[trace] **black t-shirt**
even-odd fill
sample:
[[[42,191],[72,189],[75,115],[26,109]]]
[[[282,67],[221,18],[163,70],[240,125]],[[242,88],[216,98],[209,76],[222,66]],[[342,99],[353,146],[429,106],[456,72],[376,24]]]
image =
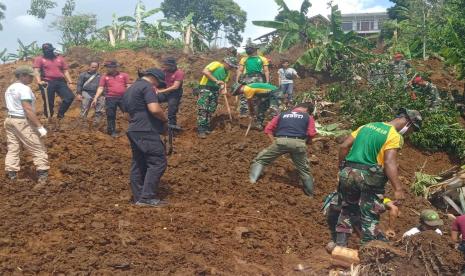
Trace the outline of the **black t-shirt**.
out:
[[[147,104],[159,102],[157,96],[153,90],[152,84],[147,81],[143,79],[138,79],[127,91],[125,97],[127,99],[126,105],[127,111],[130,115],[130,119],[128,131],[142,131],[162,133],[163,129],[163,123],[152,115],[147,108]]]

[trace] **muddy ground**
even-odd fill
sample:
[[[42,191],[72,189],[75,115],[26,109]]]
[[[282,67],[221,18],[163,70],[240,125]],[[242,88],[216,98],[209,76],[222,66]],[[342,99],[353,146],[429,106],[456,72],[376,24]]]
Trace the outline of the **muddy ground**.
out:
[[[195,125],[195,99],[186,88],[179,121],[185,130],[175,138],[175,153],[169,157],[169,165],[161,184],[161,196],[169,202],[169,207],[160,209],[140,208],[131,205],[128,178],[130,163],[130,152],[127,138],[112,139],[98,130],[88,131],[73,127],[79,108],[74,104],[61,131],[49,133],[47,142],[52,168],[50,172],[50,183],[43,191],[32,191],[34,175],[33,165],[29,156],[23,159],[20,180],[13,184],[0,177],[0,273],[4,275],[17,274],[121,274],[144,275],[154,274],[199,275],[326,275],[331,268],[330,260],[324,248],[329,239],[324,217],[320,211],[322,199],[336,188],[337,160],[337,144],[334,140],[316,142],[309,148],[316,185],[316,195],[312,200],[304,195],[300,187],[297,174],[288,158],[281,158],[266,170],[264,177],[254,186],[248,183],[248,168],[255,155],[270,143],[264,134],[254,131],[245,139],[244,135],[247,121],[239,121],[236,113],[234,123],[228,123],[225,107],[221,104],[215,120],[216,130],[205,140],[197,139]],[[452,167],[453,163],[445,153],[424,153],[407,146],[400,155],[400,171],[406,188],[413,179],[414,172],[421,169],[425,172],[435,174]],[[146,67],[158,64],[161,58],[176,53],[163,53],[119,51],[115,56],[135,79],[136,67]],[[419,210],[430,205],[424,200],[410,195],[401,210],[403,214],[394,227],[399,235],[417,224]],[[212,59],[222,57],[221,52],[197,57],[179,56],[181,67],[187,67],[188,84],[198,80],[198,71]],[[73,78],[93,56],[84,50],[70,53]],[[6,90],[13,65],[0,66],[0,91]],[[311,79],[298,80],[298,87],[311,86],[315,81]],[[5,135],[2,129],[0,135],[3,145],[0,149],[3,157],[6,151]],[[118,121],[118,128],[123,132],[127,124],[121,116]],[[307,269],[303,272],[294,271],[299,263]],[[95,55],[103,61],[113,54]]]

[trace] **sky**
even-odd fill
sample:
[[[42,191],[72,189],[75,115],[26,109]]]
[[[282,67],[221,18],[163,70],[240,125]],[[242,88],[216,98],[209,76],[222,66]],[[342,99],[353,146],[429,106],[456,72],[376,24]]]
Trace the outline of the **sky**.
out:
[[[56,0],[59,4],[57,8],[50,11],[45,20],[38,19],[25,13],[29,7],[30,0],[0,0],[7,6],[6,19],[2,21],[4,29],[0,33],[0,52],[3,48],[7,48],[11,52],[15,52],[18,47],[17,38],[21,39],[24,43],[28,44],[36,40],[39,45],[46,42],[58,43],[60,39],[57,32],[49,28],[50,24],[57,15],[61,14],[61,8],[66,0]],[[132,15],[136,4],[137,0],[76,0],[76,8],[75,13],[92,13],[97,14],[99,27],[111,24],[113,12],[119,16]],[[273,30],[255,26],[250,21],[257,20],[272,20],[278,12],[278,7],[273,0],[235,0],[243,10],[247,11],[247,24],[246,29],[243,35],[245,41],[248,37],[255,38]],[[387,0],[334,0],[333,3],[338,4],[343,14],[344,13],[371,12],[384,11],[393,4]],[[326,17],[329,13],[326,0],[311,0],[312,6],[310,9],[310,15],[322,14]],[[162,0],[142,0],[148,9],[159,7]],[[299,9],[302,2],[301,0],[285,0],[290,9]],[[162,13],[159,13],[149,20],[155,20],[162,17]]]

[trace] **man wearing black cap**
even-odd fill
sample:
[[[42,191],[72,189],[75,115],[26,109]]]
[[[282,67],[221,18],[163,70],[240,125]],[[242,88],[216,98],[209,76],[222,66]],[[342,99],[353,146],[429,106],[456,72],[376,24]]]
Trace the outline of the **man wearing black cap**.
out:
[[[156,197],[156,194],[160,180],[165,171],[167,164],[164,145],[159,135],[164,132],[165,126],[167,119],[161,107],[158,102],[158,97],[153,91],[153,87],[159,87],[164,85],[164,74],[160,69],[152,68],[140,73],[142,77],[135,82],[127,91],[123,99],[125,110],[130,114],[130,120],[127,135],[131,145],[132,153],[132,160],[130,181],[133,195],[133,201],[136,205],[158,207],[164,205],[163,201]]]
[[[55,93],[57,93],[62,100],[57,116],[60,121],[62,119],[72,103],[74,99],[74,95],[68,86],[72,81],[68,69],[68,65],[63,57],[55,54],[53,45],[49,43],[42,44],[43,55],[34,59],[33,67],[36,72],[36,78],[37,82],[41,88],[41,92],[44,102],[44,115],[49,118],[53,117],[54,111]]]
[[[168,102],[168,114],[169,126],[173,129],[178,130],[182,130],[177,124],[177,114],[183,93],[183,83],[185,76],[184,72],[178,68],[175,58],[169,57],[164,60],[163,65],[163,71],[165,75],[166,88],[162,89],[157,89],[157,94],[160,102]]]
[[[94,107],[96,106],[99,98],[105,90],[105,103],[107,119],[107,133],[115,138],[118,136],[116,129],[116,114],[118,106],[122,112],[123,111],[122,104],[123,95],[125,94],[126,90],[130,86],[129,79],[129,75],[118,70],[119,65],[117,61],[113,60],[107,61],[104,65],[107,69],[107,74],[100,78],[99,86],[91,106]]]

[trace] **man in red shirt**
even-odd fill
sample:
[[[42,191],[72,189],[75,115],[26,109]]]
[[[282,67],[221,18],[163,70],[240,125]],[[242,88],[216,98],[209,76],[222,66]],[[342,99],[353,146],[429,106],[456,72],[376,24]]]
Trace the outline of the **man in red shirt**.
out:
[[[453,241],[454,242],[458,244],[458,248],[461,252],[465,254],[465,215],[461,215],[456,218],[452,224],[451,229],[451,237]],[[461,238],[459,237],[461,234]]]
[[[55,54],[53,45],[49,43],[42,44],[43,55],[35,58],[33,63],[33,67],[36,73],[36,78],[37,82],[41,88],[41,92],[44,103],[44,113],[46,117],[50,119],[53,117],[54,112],[55,92],[62,100],[57,116],[59,120],[63,119],[66,112],[68,110],[74,99],[74,95],[68,86],[68,84],[72,84],[72,80],[69,73],[67,64],[63,57]],[[45,89],[47,89],[47,93],[45,93]]]
[[[314,118],[310,115],[313,111],[314,107],[312,103],[303,103],[298,105],[291,111],[281,113],[272,119],[265,128],[265,132],[273,144],[257,155],[252,164],[249,177],[252,184],[256,183],[262,172],[263,168],[271,163],[280,156],[286,154],[290,154],[292,160],[298,171],[303,184],[303,190],[309,197],[313,196],[313,178],[310,171],[309,163],[307,157],[307,146],[313,137],[317,135]]]
[[[113,137],[116,138],[118,135],[116,131],[116,116],[117,108],[124,112],[123,109],[123,97],[126,91],[130,84],[129,81],[129,76],[127,73],[119,72],[118,69],[119,65],[117,61],[113,60],[111,61],[107,61],[104,65],[107,69],[107,74],[101,77],[98,89],[95,97],[92,103],[92,107],[95,107],[97,103],[97,99],[105,92],[105,103],[107,119],[107,133]]]
[[[177,124],[177,114],[183,93],[183,83],[185,76],[184,72],[178,68],[175,58],[170,57],[164,60],[162,68],[165,74],[166,88],[162,89],[157,89],[157,93],[158,97],[160,103],[164,102],[168,102],[168,113],[169,127],[178,130],[182,130]]]

